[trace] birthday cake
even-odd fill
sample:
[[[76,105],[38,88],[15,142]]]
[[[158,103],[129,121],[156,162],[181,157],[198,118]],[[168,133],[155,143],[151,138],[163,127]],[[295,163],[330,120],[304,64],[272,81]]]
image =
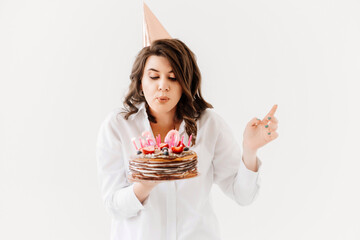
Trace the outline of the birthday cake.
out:
[[[191,140],[192,134],[189,138],[187,147],[183,141],[185,136],[180,137],[178,131],[174,130],[170,130],[164,140],[164,143],[161,143],[161,137],[159,134],[155,139],[150,137],[153,135],[149,132],[144,132],[141,136],[146,137],[145,142],[140,136],[139,141],[140,145],[138,146],[136,142],[136,138],[131,139],[137,152],[133,155],[129,161],[129,171],[128,177],[130,181],[141,181],[145,180],[156,181],[166,181],[171,180],[186,179],[198,176],[197,167],[197,156],[196,152],[190,149]]]

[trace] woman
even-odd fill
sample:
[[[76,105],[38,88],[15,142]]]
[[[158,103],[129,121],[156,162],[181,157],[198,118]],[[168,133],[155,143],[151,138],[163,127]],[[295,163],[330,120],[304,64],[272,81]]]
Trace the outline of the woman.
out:
[[[263,120],[255,118],[248,123],[244,132],[243,145],[243,155],[234,134],[225,122],[202,97],[200,88],[201,76],[194,54],[183,42],[177,39],[161,39],[142,49],[137,56],[130,76],[131,82],[124,104],[124,109],[118,108],[108,115],[100,128],[97,147],[98,172],[105,205],[112,218],[111,239],[197,239],[221,239],[217,219],[213,211],[210,193],[212,184],[216,182],[226,195],[241,205],[247,205],[254,201],[259,190],[258,173],[261,162],[256,156],[257,150],[277,137],[277,120],[274,116],[276,104]],[[188,137],[192,134],[192,149],[198,154],[198,177],[178,181],[158,182],[136,182],[132,183],[127,180],[128,160],[135,153],[130,139],[135,136],[140,136],[143,131],[150,131],[155,136],[160,134],[163,142],[167,132],[174,128]]]

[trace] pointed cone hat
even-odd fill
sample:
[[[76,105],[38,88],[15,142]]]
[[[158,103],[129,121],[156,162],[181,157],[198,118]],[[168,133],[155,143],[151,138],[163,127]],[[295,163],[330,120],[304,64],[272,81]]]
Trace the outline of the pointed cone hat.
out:
[[[171,39],[171,37],[156,17],[145,3],[143,3],[144,14],[143,17],[143,47],[145,47],[150,46],[153,41],[160,39]]]

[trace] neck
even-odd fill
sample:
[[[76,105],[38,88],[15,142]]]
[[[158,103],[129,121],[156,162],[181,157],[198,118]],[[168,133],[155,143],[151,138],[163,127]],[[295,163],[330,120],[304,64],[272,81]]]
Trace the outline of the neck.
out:
[[[156,119],[156,122],[158,123],[151,123],[152,126],[155,126],[159,128],[166,129],[174,129],[178,123],[177,118],[175,121],[175,116],[176,108],[175,108],[169,112],[163,113],[159,113],[155,112],[150,109],[149,110],[152,116],[153,115]]]

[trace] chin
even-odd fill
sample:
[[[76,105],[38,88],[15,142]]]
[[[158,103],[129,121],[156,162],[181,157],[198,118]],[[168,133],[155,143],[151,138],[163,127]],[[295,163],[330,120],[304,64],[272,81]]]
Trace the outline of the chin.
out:
[[[176,105],[168,104],[160,105],[157,103],[153,104],[150,105],[149,103],[149,105],[152,111],[153,111],[160,114],[162,113],[166,113],[171,111],[175,106],[176,108]]]

